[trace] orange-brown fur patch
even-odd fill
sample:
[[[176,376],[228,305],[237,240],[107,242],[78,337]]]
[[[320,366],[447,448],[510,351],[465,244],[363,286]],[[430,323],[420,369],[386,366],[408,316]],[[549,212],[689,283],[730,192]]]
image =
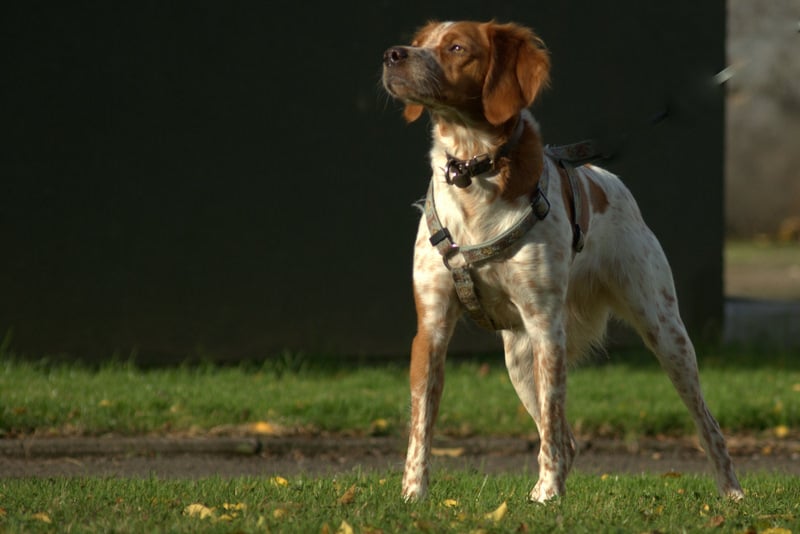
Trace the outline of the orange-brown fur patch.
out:
[[[503,161],[498,183],[501,198],[509,202],[523,195],[530,196],[538,185],[543,168],[543,152],[540,136],[530,124],[526,124],[517,145],[510,155],[510,165],[507,159]]]
[[[589,195],[592,207],[593,213],[604,213],[609,206],[609,202],[605,191],[599,186],[589,177],[586,178],[589,186]]]

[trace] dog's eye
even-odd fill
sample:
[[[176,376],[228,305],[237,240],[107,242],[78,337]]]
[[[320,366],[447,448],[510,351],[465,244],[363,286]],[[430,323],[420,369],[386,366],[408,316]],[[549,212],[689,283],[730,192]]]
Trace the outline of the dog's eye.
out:
[[[466,51],[464,47],[459,44],[454,44],[450,47],[449,51],[455,53],[462,53]]]

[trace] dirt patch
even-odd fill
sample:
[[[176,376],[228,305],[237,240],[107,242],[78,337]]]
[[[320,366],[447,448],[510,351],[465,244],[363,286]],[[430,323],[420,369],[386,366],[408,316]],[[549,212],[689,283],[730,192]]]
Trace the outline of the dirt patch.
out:
[[[61,438],[0,440],[0,471],[3,477],[57,477],[102,476],[181,478],[196,478],[208,476],[264,476],[327,475],[354,470],[402,470],[405,441],[397,438],[349,438],[328,436],[292,438],[224,437],[204,438],[137,437]],[[689,439],[644,439],[631,442],[602,439],[583,440],[574,469],[587,473],[709,473],[704,453]],[[434,458],[434,468],[473,469],[488,473],[523,472],[536,473],[537,442],[519,438],[469,438],[438,441]],[[728,441],[739,473],[767,471],[800,475],[800,442],[791,440],[758,440],[747,437],[733,437]]]

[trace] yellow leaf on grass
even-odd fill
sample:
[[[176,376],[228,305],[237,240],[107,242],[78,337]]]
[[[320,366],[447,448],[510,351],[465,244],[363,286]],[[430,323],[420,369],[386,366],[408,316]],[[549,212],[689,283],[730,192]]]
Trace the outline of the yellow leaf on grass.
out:
[[[343,520],[336,532],[336,534],[354,534],[354,532],[353,528],[350,524]]]
[[[284,478],[279,476],[275,476],[270,479],[270,481],[273,485],[277,486],[284,487],[288,486],[288,480]]]
[[[442,503],[444,506],[449,508],[456,507],[460,504],[459,503],[458,501],[454,499],[445,499]]]
[[[338,499],[339,504],[345,505],[352,503],[355,497],[356,489],[356,485],[354,484],[349,487],[342,496]]]
[[[32,515],[31,518],[49,524],[53,523],[52,522],[51,518],[45,513],[41,512]]]
[[[268,422],[264,421],[259,421],[248,424],[248,430],[253,433],[263,435],[274,435],[279,433],[279,429],[274,425]]]
[[[103,407],[108,407],[112,406],[112,402],[110,400],[106,399],[103,399],[98,402],[98,406]]]
[[[276,519],[280,519],[287,515],[287,510],[283,508],[278,508],[273,511],[273,517]]]
[[[386,432],[389,428],[389,424],[388,419],[380,418],[373,421],[370,426],[370,432],[373,434],[382,434]]]
[[[785,438],[789,435],[790,431],[789,427],[785,425],[777,425],[773,430],[774,433],[777,438],[781,439]]]
[[[246,509],[247,507],[246,503],[223,503],[222,508],[228,511],[241,511]]]
[[[498,508],[491,512],[486,514],[485,518],[490,520],[496,523],[502,520],[505,515],[507,511],[507,503],[504,501]]]
[[[200,519],[213,518],[214,516],[214,509],[199,503],[194,503],[189,505],[184,509],[183,513],[191,517],[199,517]]]
[[[772,528],[768,528],[764,530],[761,531],[761,534],[792,534],[792,531],[789,529],[778,527],[774,527]]]
[[[455,448],[432,448],[430,453],[434,456],[443,457],[448,457],[453,458],[462,456],[466,450],[462,447],[457,447]]]

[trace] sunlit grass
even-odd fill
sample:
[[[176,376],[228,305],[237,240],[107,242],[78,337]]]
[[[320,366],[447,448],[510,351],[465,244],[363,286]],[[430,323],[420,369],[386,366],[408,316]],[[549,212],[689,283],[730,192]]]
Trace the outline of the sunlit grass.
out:
[[[73,364],[41,364],[6,358],[0,366],[0,435],[67,435],[203,433],[242,432],[255,423],[268,423],[278,433],[344,432],[358,435],[381,434],[400,435],[405,431],[409,409],[407,369],[404,365],[333,366],[311,360],[291,370],[271,364],[230,367],[202,366],[142,370],[133,365],[117,363],[94,368]],[[693,432],[689,416],[667,378],[649,355],[642,354],[599,365],[588,365],[571,370],[568,386],[568,418],[581,434],[632,435],[681,434]],[[779,427],[800,428],[800,370],[789,362],[800,360],[791,354],[754,366],[749,354],[723,352],[710,355],[701,366],[701,378],[710,407],[726,430],[740,432],[766,431]],[[490,362],[448,362],[445,391],[437,431],[452,435],[529,435],[535,431],[532,421],[519,402],[498,356]]]

